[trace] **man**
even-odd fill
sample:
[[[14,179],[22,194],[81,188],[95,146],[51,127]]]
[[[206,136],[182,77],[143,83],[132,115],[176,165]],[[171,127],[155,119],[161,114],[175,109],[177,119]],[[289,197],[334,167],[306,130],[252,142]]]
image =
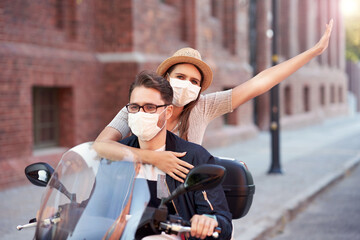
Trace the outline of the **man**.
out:
[[[129,104],[126,106],[129,113],[129,125],[134,135],[127,138],[121,141],[125,145],[138,148],[157,151],[165,151],[186,152],[186,155],[181,159],[194,166],[209,163],[214,163],[214,159],[204,148],[199,145],[185,141],[172,133],[166,130],[166,122],[171,117],[173,109],[172,103],[173,91],[168,81],[161,77],[151,73],[143,72],[137,76],[135,81],[131,86],[129,92]],[[218,226],[222,229],[219,239],[230,239],[232,230],[231,217],[222,187],[220,186],[207,191],[197,191],[184,194],[174,200],[169,206],[169,213],[175,214],[179,214],[183,219],[191,221],[191,236],[203,239],[213,233],[214,228]],[[149,205],[155,207],[159,206],[160,198],[165,196],[169,192],[171,192],[182,183],[177,181],[164,173],[152,165],[143,164],[140,174],[148,180],[151,197]]]

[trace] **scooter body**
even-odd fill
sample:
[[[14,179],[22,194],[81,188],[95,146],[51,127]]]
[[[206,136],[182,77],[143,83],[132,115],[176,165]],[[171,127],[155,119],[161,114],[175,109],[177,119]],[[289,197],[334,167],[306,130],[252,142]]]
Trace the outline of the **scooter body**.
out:
[[[147,207],[150,197],[147,181],[137,176],[141,165],[129,158],[118,161],[112,161],[99,157],[92,147],[92,142],[77,145],[65,153],[55,170],[45,163],[38,163],[28,166],[25,171],[26,175],[33,184],[46,187],[36,220],[31,223],[17,227],[19,229],[36,226],[34,239],[141,239],[145,236],[157,234],[163,232],[181,234],[190,231],[189,223],[178,216],[169,215],[165,206],[167,202],[188,191],[203,190],[212,188],[222,183],[226,172],[225,168],[218,165],[202,165],[191,170],[184,183],[169,196],[163,199],[161,206],[154,208]],[[214,237],[221,233],[221,229],[216,229]]]

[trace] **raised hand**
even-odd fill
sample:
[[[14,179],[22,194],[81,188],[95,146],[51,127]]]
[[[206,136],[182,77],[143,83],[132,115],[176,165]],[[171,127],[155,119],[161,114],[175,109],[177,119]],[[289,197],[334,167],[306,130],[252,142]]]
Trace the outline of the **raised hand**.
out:
[[[323,35],[319,41],[314,47],[316,50],[317,55],[319,55],[321,54],[327,49],[333,26],[333,20],[332,18],[328,24],[326,24],[326,29]]]

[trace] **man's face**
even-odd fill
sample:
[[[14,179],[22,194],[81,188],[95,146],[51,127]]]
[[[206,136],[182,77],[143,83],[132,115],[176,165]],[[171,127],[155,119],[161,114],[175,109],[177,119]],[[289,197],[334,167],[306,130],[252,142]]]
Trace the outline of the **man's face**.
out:
[[[153,104],[158,106],[160,105],[164,105],[165,103],[162,99],[159,91],[151,88],[147,88],[145,87],[141,86],[139,87],[135,87],[132,92],[130,98],[130,104],[134,103],[140,105],[138,106],[142,106],[146,104]],[[157,108],[156,112],[154,114],[160,114],[159,119],[157,125],[160,127],[164,126],[166,120],[171,117],[172,111],[172,105],[169,105],[167,108],[165,106]],[[144,111],[142,107],[139,111]],[[166,108],[166,110],[164,112],[165,107]]]

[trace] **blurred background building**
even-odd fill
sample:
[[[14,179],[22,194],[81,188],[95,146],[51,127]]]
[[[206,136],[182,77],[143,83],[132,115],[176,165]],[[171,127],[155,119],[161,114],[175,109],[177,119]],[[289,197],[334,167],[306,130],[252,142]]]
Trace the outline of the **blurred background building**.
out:
[[[0,188],[8,186],[15,181],[22,181],[24,166],[36,161],[46,161],[55,165],[67,148],[86,141],[92,141],[128,101],[128,89],[136,74],[144,69],[156,70],[157,65],[180,48],[188,46],[198,49],[214,71],[214,82],[206,92],[219,91],[237,86],[271,65],[271,25],[272,19],[271,0],[109,0],[105,1],[87,0],[2,0],[0,4],[0,166]],[[328,50],[301,69],[280,85],[280,120],[282,128],[295,128],[320,122],[327,118],[348,114],[348,80],[345,63],[345,38],[343,22],[339,6],[341,0],[278,0],[278,45],[280,62],[290,58],[311,47],[318,41],[330,19],[334,18],[334,28]],[[252,137],[260,131],[268,131],[270,121],[269,92],[245,104],[231,113],[215,120],[209,125],[204,141],[204,147],[213,147]]]

